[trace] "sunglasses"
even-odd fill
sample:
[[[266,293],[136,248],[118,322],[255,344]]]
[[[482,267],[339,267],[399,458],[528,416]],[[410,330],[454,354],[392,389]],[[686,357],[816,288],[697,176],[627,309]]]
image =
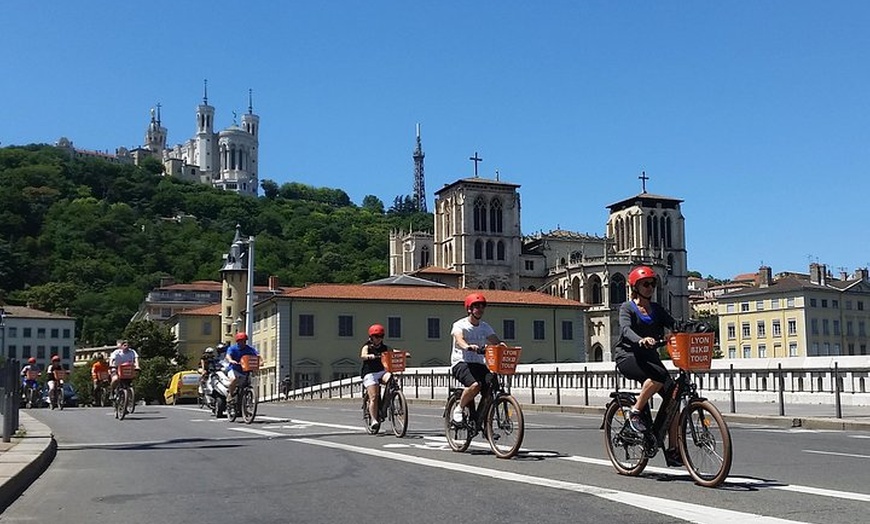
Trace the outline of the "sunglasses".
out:
[[[655,288],[656,286],[656,282],[654,281],[645,281],[640,283],[640,285],[644,287]]]

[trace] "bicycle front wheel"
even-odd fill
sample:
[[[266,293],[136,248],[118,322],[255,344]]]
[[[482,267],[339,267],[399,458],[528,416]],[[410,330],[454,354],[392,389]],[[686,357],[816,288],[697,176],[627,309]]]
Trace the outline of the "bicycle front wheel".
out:
[[[407,402],[403,392],[397,389],[389,398],[387,407],[388,411],[388,418],[391,423],[394,435],[400,439],[406,434],[408,425],[408,417]]]
[[[242,416],[246,424],[250,424],[254,421],[257,411],[257,403],[252,389],[246,388],[243,394],[241,410],[242,410]]]
[[[680,414],[678,446],[686,468],[697,484],[707,487],[716,487],[728,477],[732,462],[732,448],[730,432],[718,409],[708,401],[704,400],[690,403]]]
[[[463,422],[454,422],[452,415],[454,408],[459,404],[459,397],[455,396],[451,396],[447,402],[444,418],[445,430],[445,434],[448,444],[453,451],[460,452],[464,452],[468,448],[473,437],[473,433],[469,430],[470,418],[469,410],[464,410],[465,416]]]
[[[506,459],[514,457],[518,452],[522,444],[524,436],[524,416],[520,405],[515,398],[509,395],[504,395],[496,398],[494,402],[490,407],[486,419],[486,436],[494,453],[497,457]]]
[[[128,408],[127,406],[129,401],[128,392],[125,388],[119,388],[116,392],[116,416],[119,420],[123,420],[126,416],[128,412]]]
[[[606,452],[612,464],[619,474],[633,476],[640,475],[648,463],[648,458],[644,452],[644,438],[633,431],[628,423],[631,404],[628,400],[618,398],[609,403],[604,416],[604,435]]]

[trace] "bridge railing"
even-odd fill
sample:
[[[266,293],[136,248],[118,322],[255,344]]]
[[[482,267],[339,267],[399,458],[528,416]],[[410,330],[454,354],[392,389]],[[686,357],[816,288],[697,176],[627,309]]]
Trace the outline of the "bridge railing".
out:
[[[693,378],[701,394],[720,405],[721,409],[736,413],[739,404],[750,403],[776,405],[780,415],[785,415],[788,406],[820,405],[830,407],[830,415],[843,418],[843,406],[870,407],[870,357],[844,357],[833,359],[815,357],[802,360],[803,366],[789,366],[780,361],[757,359],[753,362],[717,360],[711,369],[694,373]],[[614,363],[592,363],[544,364],[527,364],[518,366],[516,374],[507,378],[507,384],[513,394],[524,402],[535,404],[602,406],[617,384],[620,390],[636,391],[640,386],[615,372]],[[448,367],[410,368],[398,376],[407,397],[414,399],[445,399],[448,388],[460,386],[451,376]],[[340,380],[304,387],[289,392],[288,399],[361,398],[361,381],[359,376]]]

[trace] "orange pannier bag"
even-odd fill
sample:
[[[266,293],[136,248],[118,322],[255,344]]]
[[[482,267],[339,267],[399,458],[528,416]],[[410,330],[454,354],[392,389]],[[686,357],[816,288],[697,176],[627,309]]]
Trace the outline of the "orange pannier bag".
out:
[[[53,370],[53,376],[54,380],[59,381],[65,380],[67,375],[67,371],[65,370],[59,369],[57,370]]]
[[[97,379],[100,381],[109,381],[110,379],[109,372],[107,371],[101,370],[97,372]]]
[[[118,377],[121,379],[133,379],[135,375],[135,371],[133,363],[122,363],[117,368]]]
[[[243,371],[248,372],[254,372],[259,370],[260,362],[259,356],[249,355],[243,355],[240,360],[241,366]]]
[[[715,337],[715,333],[710,332],[706,333],[678,333],[672,334],[668,340],[667,345],[668,352],[675,366],[684,370],[706,370],[711,367]]]
[[[26,373],[26,379],[29,380],[37,380],[39,376],[40,372],[32,370],[27,370]]]
[[[485,348],[485,361],[488,369],[494,373],[505,375],[513,375],[516,371],[516,367],[520,360],[522,349],[521,347],[509,347],[497,345],[487,345]]]
[[[384,367],[387,372],[404,372],[406,365],[406,352],[403,350],[390,350],[381,354],[381,361]]]

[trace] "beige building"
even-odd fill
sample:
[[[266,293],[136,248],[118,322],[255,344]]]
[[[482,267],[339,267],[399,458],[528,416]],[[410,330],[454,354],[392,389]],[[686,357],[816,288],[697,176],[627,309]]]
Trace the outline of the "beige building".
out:
[[[264,359],[259,376],[262,395],[275,394],[282,377],[290,375],[296,388],[358,375],[360,367],[359,353],[371,324],[380,323],[386,327],[386,344],[412,352],[413,366],[448,366],[452,338],[450,332],[453,322],[464,315],[463,302],[469,290],[430,285],[361,285],[317,284],[276,295],[255,305],[252,342]],[[536,292],[485,290],[489,305],[484,318],[508,344],[523,347],[522,363],[547,362],[581,362],[585,360],[584,307],[577,302]]]
[[[773,278],[769,267],[760,268],[756,285],[718,296],[719,334],[720,346],[726,358],[773,358],[841,355],[868,355],[868,329],[870,322],[870,286],[867,269],[859,269],[850,279],[843,275],[838,279],[831,278],[824,265],[810,264],[810,275],[787,273]]]

